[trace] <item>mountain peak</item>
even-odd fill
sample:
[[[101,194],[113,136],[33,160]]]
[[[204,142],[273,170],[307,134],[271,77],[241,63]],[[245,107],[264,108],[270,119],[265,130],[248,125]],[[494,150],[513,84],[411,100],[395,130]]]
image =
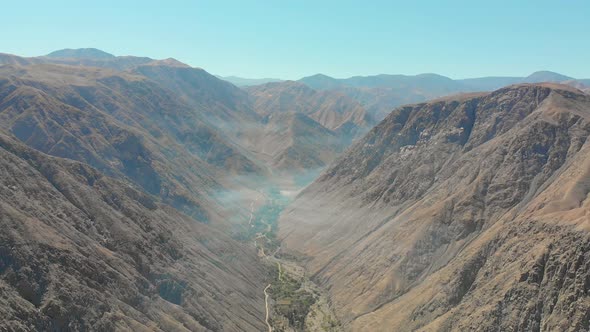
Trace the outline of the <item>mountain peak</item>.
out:
[[[530,83],[547,82],[561,82],[571,80],[574,78],[567,76],[555,72],[547,71],[537,71],[526,77],[525,81]]]
[[[173,58],[166,58],[168,59],[159,60],[155,60],[146,64],[146,65],[157,66],[180,67],[189,68],[190,68],[190,66]]]
[[[80,48],[76,49],[64,49],[55,51],[50,53],[46,55],[46,57],[55,58],[72,58],[95,59],[106,59],[115,58],[115,56],[111,54],[95,48]]]

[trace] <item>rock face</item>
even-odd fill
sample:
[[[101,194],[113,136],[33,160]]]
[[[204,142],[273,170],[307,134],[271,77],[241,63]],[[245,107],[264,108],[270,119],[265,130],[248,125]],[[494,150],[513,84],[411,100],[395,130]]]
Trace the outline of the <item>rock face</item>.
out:
[[[526,84],[508,87],[490,93],[459,96],[398,108],[337,160],[284,211],[279,222],[279,232],[285,247],[309,256],[308,266],[315,279],[327,288],[337,313],[349,329],[359,331],[462,330],[589,330],[590,312],[590,232],[588,204],[590,157],[590,97],[566,85]]]

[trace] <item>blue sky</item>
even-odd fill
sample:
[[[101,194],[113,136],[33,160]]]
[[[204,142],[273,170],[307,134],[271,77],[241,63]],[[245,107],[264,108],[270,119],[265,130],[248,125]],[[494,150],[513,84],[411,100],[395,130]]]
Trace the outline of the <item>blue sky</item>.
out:
[[[338,77],[379,74],[414,74],[432,72],[455,78],[487,76],[523,76],[537,70],[551,70],[579,78],[590,78],[590,0],[482,1],[392,1],[329,1],[285,0],[263,1],[129,1],[97,0],[88,5],[78,1],[13,1],[3,4],[0,16],[0,52],[29,56],[42,55],[61,48],[95,47],[117,55],[137,55],[158,58],[173,57],[216,74],[257,78],[268,77],[295,79],[317,73]]]

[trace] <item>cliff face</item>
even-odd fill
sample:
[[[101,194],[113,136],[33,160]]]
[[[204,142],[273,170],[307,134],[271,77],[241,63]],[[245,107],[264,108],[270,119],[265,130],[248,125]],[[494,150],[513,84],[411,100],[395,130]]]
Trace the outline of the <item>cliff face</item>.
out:
[[[352,330],[499,330],[535,330],[586,329],[590,313],[589,274],[587,199],[590,152],[586,139],[590,133],[590,98],[577,90],[564,85],[513,85],[488,94],[472,94],[398,108],[334,163],[282,213],[279,232],[287,248],[310,256],[309,267],[315,278],[327,288],[338,313]]]

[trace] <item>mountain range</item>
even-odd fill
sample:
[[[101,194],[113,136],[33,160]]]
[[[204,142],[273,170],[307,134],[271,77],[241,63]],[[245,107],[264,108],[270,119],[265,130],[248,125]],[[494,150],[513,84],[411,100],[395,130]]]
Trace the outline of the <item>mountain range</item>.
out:
[[[492,91],[508,85],[523,83],[540,83],[545,82],[562,83],[574,86],[581,89],[590,89],[590,79],[576,79],[556,73],[547,71],[538,71],[526,77],[486,77],[455,80],[447,77],[435,74],[422,74],[413,76],[401,75],[392,75],[358,76],[342,79],[338,79],[320,74],[302,78],[298,80],[314,89],[336,91],[343,93],[359,101],[376,120],[381,120],[396,106],[424,101],[449,95],[461,93],[483,91]]]
[[[336,79],[320,74],[297,81],[250,81],[240,87],[177,60],[115,55],[96,49],[65,49],[35,58],[0,53],[0,294],[0,330],[83,330],[206,331],[317,330],[338,331],[589,330],[590,240],[588,221],[590,107],[589,82],[549,72],[539,72],[525,78],[502,77],[456,80],[433,74],[412,76],[384,75]]]
[[[119,57],[93,49],[57,51],[42,57],[25,58],[6,54],[0,55],[0,135],[3,172],[0,199],[2,238],[0,245],[0,314],[4,319],[1,327],[16,330],[79,330],[83,329],[126,330],[260,331],[264,325],[264,281],[268,279],[268,268],[260,262],[254,247],[240,239],[247,234],[248,209],[252,196],[285,183],[296,190],[304,184],[299,177],[324,167],[373,124],[366,122],[363,108],[353,100],[334,92],[322,92],[312,103],[323,111],[313,114],[309,106],[284,111],[262,97],[236,87],[198,68],[193,68],[174,59],[157,60],[141,57]],[[272,87],[274,94],[291,98],[292,81]],[[310,94],[317,93],[299,83]],[[296,101],[306,106],[306,98]]]

